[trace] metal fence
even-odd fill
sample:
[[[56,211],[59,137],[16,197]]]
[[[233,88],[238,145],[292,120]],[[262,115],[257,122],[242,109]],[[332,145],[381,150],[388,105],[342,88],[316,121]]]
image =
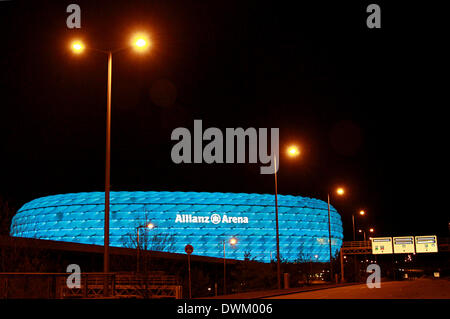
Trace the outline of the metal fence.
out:
[[[28,298],[51,299],[78,298],[173,298],[178,299],[182,298],[182,287],[175,276],[156,274],[143,275],[131,273],[82,273],[80,276],[80,286],[75,288],[70,288],[67,284],[67,280],[70,273],[0,273],[0,298],[6,299],[11,298]],[[106,280],[107,293],[104,292],[105,285]]]

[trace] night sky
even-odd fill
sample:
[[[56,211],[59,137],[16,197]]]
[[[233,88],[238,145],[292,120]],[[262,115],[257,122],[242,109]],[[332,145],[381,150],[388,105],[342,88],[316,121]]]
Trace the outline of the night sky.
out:
[[[90,51],[75,56],[69,49],[71,39],[81,38],[90,46],[100,49],[111,49],[125,46],[135,31],[146,30],[153,44],[148,54],[137,54],[131,50],[115,55],[113,62],[111,184],[112,191],[146,190],[274,193],[274,175],[260,175],[258,164],[174,164],[169,155],[175,142],[170,140],[171,131],[179,126],[193,130],[193,119],[202,119],[204,128],[280,128],[280,167],[278,177],[279,193],[326,199],[336,186],[345,186],[346,197],[330,199],[343,218],[345,240],[352,239],[351,214],[364,209],[368,215],[358,225],[375,227],[377,236],[448,234],[448,163],[447,118],[448,98],[441,98],[448,89],[448,68],[446,42],[440,19],[431,15],[431,8],[398,1],[396,5],[382,1],[314,1],[314,5],[258,1],[27,1],[0,1],[0,196],[16,208],[35,198],[52,194],[104,190],[106,88],[107,56]],[[366,6],[373,2],[381,6],[382,29],[367,29]],[[81,29],[68,29],[66,8],[72,2],[81,6]],[[303,154],[295,160],[285,157],[284,148],[291,143],[298,143]]]

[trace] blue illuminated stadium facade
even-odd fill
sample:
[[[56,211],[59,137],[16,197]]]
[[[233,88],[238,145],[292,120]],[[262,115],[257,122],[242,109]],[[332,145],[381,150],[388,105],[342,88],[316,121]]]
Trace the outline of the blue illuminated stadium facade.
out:
[[[148,249],[184,253],[185,244],[194,245],[194,254],[213,257],[223,257],[223,240],[226,240],[226,258],[243,259],[246,254],[260,261],[268,262],[276,257],[276,241],[274,195],[233,193],[161,192],[111,192],[110,235],[110,245],[118,247],[133,247],[133,237],[137,232],[137,228],[150,222],[155,225],[155,229],[141,229],[149,238],[153,238],[148,244]],[[103,245],[104,207],[104,192],[99,192],[64,194],[39,198],[24,205],[13,218],[11,229],[11,236],[34,238],[88,244]],[[278,195],[279,213],[280,254],[282,259],[293,261],[300,259],[306,261],[329,262],[328,217],[327,203],[320,200],[298,196]],[[341,217],[331,206],[331,224],[332,250],[335,257],[342,244],[343,234]],[[228,240],[234,236],[238,241],[236,245],[231,246]],[[166,238],[159,242],[157,238]],[[158,247],[158,242],[164,244]]]

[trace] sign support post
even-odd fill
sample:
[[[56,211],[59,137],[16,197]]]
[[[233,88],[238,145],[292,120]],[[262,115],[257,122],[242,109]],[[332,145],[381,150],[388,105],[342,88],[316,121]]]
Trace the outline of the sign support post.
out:
[[[193,246],[188,244],[188,245],[185,246],[185,252],[187,253],[188,259],[188,277],[189,295],[189,299],[192,299],[191,288],[191,272],[190,255],[192,254],[193,250]]]

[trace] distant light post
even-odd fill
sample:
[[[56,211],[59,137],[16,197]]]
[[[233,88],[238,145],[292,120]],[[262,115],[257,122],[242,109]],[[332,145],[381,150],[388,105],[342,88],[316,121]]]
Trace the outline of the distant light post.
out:
[[[278,289],[281,289],[281,278],[280,261],[279,240],[279,229],[278,210],[277,189],[277,166],[276,157],[274,154],[274,168],[275,188],[275,209],[276,217],[275,215],[276,223],[276,240],[277,260],[277,285]]]
[[[372,235],[373,234],[375,230],[373,229],[375,228],[370,228],[369,231]],[[370,238],[371,238],[371,237],[370,236]],[[365,240],[366,240],[366,239],[365,238]]]
[[[359,229],[359,233],[363,233],[363,236],[365,242],[366,240],[366,234],[365,230],[363,230]]]
[[[88,49],[108,55],[107,69],[108,71],[107,82],[107,103],[106,126],[106,139],[105,174],[105,205],[104,228],[104,270],[105,276],[109,271],[109,222],[110,200],[110,150],[111,128],[111,97],[112,75],[112,54],[133,47],[138,51],[142,51],[148,47],[148,41],[144,35],[136,34],[133,38],[130,45],[116,50],[103,50],[92,48],[88,48]],[[79,54],[83,52],[85,48],[85,46],[82,41],[78,40],[72,42],[71,46],[74,53]],[[104,294],[108,296],[108,290],[107,279],[105,279]]]
[[[353,241],[357,240],[356,239],[355,232],[355,216],[356,215],[352,214],[353,231]],[[363,216],[365,215],[365,211],[363,210],[362,209],[359,213],[359,215]]]
[[[279,223],[278,214],[277,185],[277,159],[275,155],[274,156],[274,170],[275,192],[275,207],[276,219],[276,238],[277,260],[277,285],[278,289],[281,289],[281,276],[280,259],[279,236]],[[291,157],[295,157],[299,155],[300,155],[300,149],[296,146],[294,145],[287,148],[287,154]]]
[[[149,223],[146,225],[141,225],[137,227],[136,226],[137,236],[137,273],[141,272],[140,271],[140,229],[148,229],[150,230],[155,228],[155,226],[153,223]]]
[[[224,290],[223,294],[226,295],[226,248],[225,250],[226,244],[226,240],[224,240],[222,241],[223,245],[223,252],[224,270]],[[229,244],[232,246],[236,245],[237,241],[238,240],[234,237],[233,237],[229,240]]]
[[[328,207],[328,223],[329,243],[329,250],[330,260],[329,264],[331,281],[335,280],[333,278],[334,276],[332,262],[332,251],[331,232],[331,226],[330,207],[330,193],[328,193],[327,195],[328,201],[327,199]],[[336,193],[341,196],[342,196],[345,194],[345,190],[341,187],[340,187],[336,189]]]
[[[359,233],[363,233],[364,239],[364,243],[366,240],[366,231],[364,230],[359,229]],[[374,228],[370,228],[369,231],[370,233],[374,233]]]

